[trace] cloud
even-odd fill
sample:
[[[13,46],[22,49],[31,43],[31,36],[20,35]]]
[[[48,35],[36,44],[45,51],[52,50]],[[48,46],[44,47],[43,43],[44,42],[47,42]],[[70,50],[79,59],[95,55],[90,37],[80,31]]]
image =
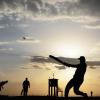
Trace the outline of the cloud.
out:
[[[22,65],[18,68],[26,70],[29,69],[41,69],[48,70],[52,70],[52,67],[54,66],[51,66],[45,65],[41,63],[42,64],[36,63],[28,62],[30,63],[24,64],[26,65]]]
[[[48,20],[53,20],[66,19],[70,20],[74,22],[82,23],[83,24],[85,28],[92,29],[100,29],[100,0],[52,0],[54,1],[45,0],[47,1],[43,0],[0,0],[0,21],[7,17],[8,19],[12,21],[16,21],[20,22],[20,20],[43,20],[41,21]],[[23,27],[24,28],[29,26],[26,24],[20,24],[19,27]],[[1,30],[2,29],[6,26],[1,26]],[[14,25],[16,26],[15,23]]]
[[[37,65],[32,65],[31,63],[31,66],[30,64],[26,66],[19,67],[21,68],[19,69],[43,69],[41,67]],[[30,66],[29,68],[29,65],[30,65]]]
[[[48,58],[49,57],[37,56],[32,56],[30,60],[32,62],[45,63],[52,63],[52,59]]]
[[[67,16],[71,17],[72,16],[83,16],[98,17],[99,19],[100,13],[100,0],[73,0],[69,1],[71,0],[61,0],[63,1],[56,0],[55,3],[46,2],[46,0],[44,3],[44,0],[20,0],[22,1],[18,0],[0,0],[0,4],[1,12],[5,14],[5,15],[9,15],[9,17],[11,17],[10,15],[15,14],[16,18],[22,16],[31,17],[29,18],[33,17],[35,19],[37,17],[41,18],[42,20],[41,15],[43,18],[43,16],[47,18],[50,17],[48,18],[53,18],[58,16],[62,18],[63,16],[67,17]]]
[[[100,25],[86,25],[83,27],[90,29],[100,29]]]
[[[99,66],[98,67],[100,66],[100,61],[87,61],[87,65],[91,67]]]
[[[98,21],[99,23],[99,18],[89,16],[85,15],[86,16],[79,15],[81,16],[73,16],[68,18],[73,20],[72,21],[85,24],[88,24],[89,27],[89,23],[91,25],[92,24],[96,24],[94,23],[99,24]]]
[[[21,28],[25,28],[29,27],[29,25],[24,23],[19,23],[21,24],[12,24],[8,26],[12,27],[16,27]]]
[[[63,66],[56,66],[58,65],[54,66],[59,70],[67,69]]]
[[[5,27],[6,26],[0,25],[0,29],[4,29]]]
[[[65,70],[65,69],[70,67],[65,66],[58,62],[48,57],[40,56],[29,56],[31,57],[27,56],[23,57],[29,61],[27,64],[24,64],[22,65],[18,68],[26,70],[31,69],[36,69],[41,70],[39,69],[46,70]],[[88,67],[95,70],[95,69],[100,67],[100,61],[88,61],[86,62]],[[75,57],[75,59],[73,58],[59,57],[58,58],[65,62],[72,64],[78,64],[79,63],[79,59],[78,61]]]
[[[53,63],[61,65],[63,65],[57,61],[56,61],[53,59],[49,57],[39,56],[32,56],[30,60],[32,62],[45,63]],[[60,57],[56,57],[63,61],[68,63],[77,64],[79,63],[79,60],[72,58]]]
[[[42,69],[40,66],[36,65],[34,65],[33,68],[38,69]]]
[[[96,67],[92,66],[89,67],[92,69],[96,69]]]
[[[35,39],[32,37],[27,36],[23,36],[22,38],[21,36],[21,39],[15,41],[18,43],[23,43],[21,44],[26,43],[30,43],[28,44],[35,43],[40,43],[40,40],[36,39]]]
[[[0,15],[0,20],[2,20],[4,16],[2,15]]]
[[[27,55],[23,55],[25,56],[20,56],[24,59],[28,59],[27,60],[31,59],[31,57]]]
[[[11,48],[0,48],[0,51],[13,51],[15,49]]]
[[[53,64],[53,66],[59,70],[67,68],[68,67],[66,67],[54,60],[48,57],[38,56],[33,56],[32,58],[31,56],[30,62],[34,63],[43,64],[45,63],[49,64]],[[59,59],[65,62],[72,64],[78,64],[79,62],[79,60],[71,58],[62,57],[58,57]],[[88,61],[86,62],[89,67],[93,69],[94,69],[98,66],[99,67],[100,65],[100,61]]]
[[[25,44],[37,43],[41,42],[38,40],[18,40],[15,42]]]
[[[8,42],[0,42],[0,45],[6,45],[10,43],[11,42],[6,41]]]
[[[36,39],[32,37],[26,36],[22,37],[21,38],[14,41],[0,41],[0,45],[6,45],[18,43],[23,44],[35,44],[40,43],[40,40]]]

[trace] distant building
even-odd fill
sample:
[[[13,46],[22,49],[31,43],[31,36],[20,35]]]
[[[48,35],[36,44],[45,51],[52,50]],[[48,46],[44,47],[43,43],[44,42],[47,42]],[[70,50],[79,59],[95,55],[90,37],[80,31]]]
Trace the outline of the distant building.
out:
[[[48,96],[58,96],[58,92],[62,93],[61,94],[61,96],[63,96],[63,92],[58,86],[58,79],[56,79],[55,80],[54,75],[53,73],[53,78],[50,79],[49,77],[48,82]]]
[[[51,96],[58,96],[58,79],[49,79],[48,82],[49,80],[48,85],[48,95]]]

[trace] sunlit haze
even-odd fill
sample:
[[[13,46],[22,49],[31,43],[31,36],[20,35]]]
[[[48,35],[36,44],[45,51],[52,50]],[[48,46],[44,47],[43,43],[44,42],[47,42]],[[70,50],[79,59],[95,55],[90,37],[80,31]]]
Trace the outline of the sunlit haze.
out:
[[[81,56],[85,56],[88,65],[83,84],[80,89],[86,92],[90,95],[90,91],[94,91],[93,92],[95,96],[100,96],[100,83],[99,85],[100,77],[100,21],[100,0],[17,0],[1,0],[0,3],[0,81],[7,80],[9,81],[4,87],[0,94],[7,95],[20,95],[22,87],[22,83],[26,77],[29,79],[30,83],[29,95],[48,95],[48,79],[53,77],[54,72],[55,78],[59,79],[58,83],[60,88],[65,92],[65,87],[70,79],[72,78],[75,72],[76,68],[69,68],[62,65],[50,59],[48,55],[53,55],[58,57],[62,57],[66,58],[66,62],[76,63],[77,58]],[[69,96],[75,96],[72,89]]]

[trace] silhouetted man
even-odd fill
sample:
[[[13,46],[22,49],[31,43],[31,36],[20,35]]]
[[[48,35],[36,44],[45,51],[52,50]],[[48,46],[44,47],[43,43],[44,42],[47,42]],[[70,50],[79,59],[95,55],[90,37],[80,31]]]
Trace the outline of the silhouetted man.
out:
[[[80,59],[80,63],[75,65],[73,64],[69,64],[65,62],[64,62],[57,58],[51,55],[48,57],[50,57],[56,60],[62,64],[66,66],[71,67],[77,68],[75,73],[73,77],[68,83],[66,86],[65,91],[65,98],[67,98],[69,93],[69,91],[73,86],[75,94],[80,95],[82,95],[84,97],[88,97],[86,93],[84,93],[81,91],[79,89],[82,84],[84,80],[84,76],[86,71],[87,65],[85,59],[85,57],[84,56],[80,56],[79,61]]]
[[[28,79],[27,77],[23,83],[23,87],[22,92],[24,96],[27,96],[28,90],[29,87],[30,89],[30,81],[29,83]]]
[[[84,56],[80,56],[79,61],[80,59],[80,63],[76,65],[70,64],[65,63],[66,66],[73,67],[77,68],[75,73],[73,77],[68,83],[65,89],[65,96],[67,99],[69,91],[73,86],[75,94],[80,95],[82,95],[84,97],[88,97],[86,93],[84,93],[81,91],[79,89],[82,84],[84,80],[84,76],[86,71],[87,65],[85,59],[85,57]]]

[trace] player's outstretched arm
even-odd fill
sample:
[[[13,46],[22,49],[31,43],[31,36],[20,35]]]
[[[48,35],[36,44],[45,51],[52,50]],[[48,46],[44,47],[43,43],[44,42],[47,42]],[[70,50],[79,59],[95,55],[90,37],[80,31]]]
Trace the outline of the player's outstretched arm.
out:
[[[64,62],[58,58],[52,55],[49,55],[49,57],[57,61],[65,66],[69,67],[73,67],[76,68],[77,66],[78,65],[71,64],[67,64],[69,63]]]
[[[71,65],[67,63],[65,62],[64,62],[58,58],[54,56],[50,55],[49,56],[49,57],[57,61],[65,66],[69,67]]]

